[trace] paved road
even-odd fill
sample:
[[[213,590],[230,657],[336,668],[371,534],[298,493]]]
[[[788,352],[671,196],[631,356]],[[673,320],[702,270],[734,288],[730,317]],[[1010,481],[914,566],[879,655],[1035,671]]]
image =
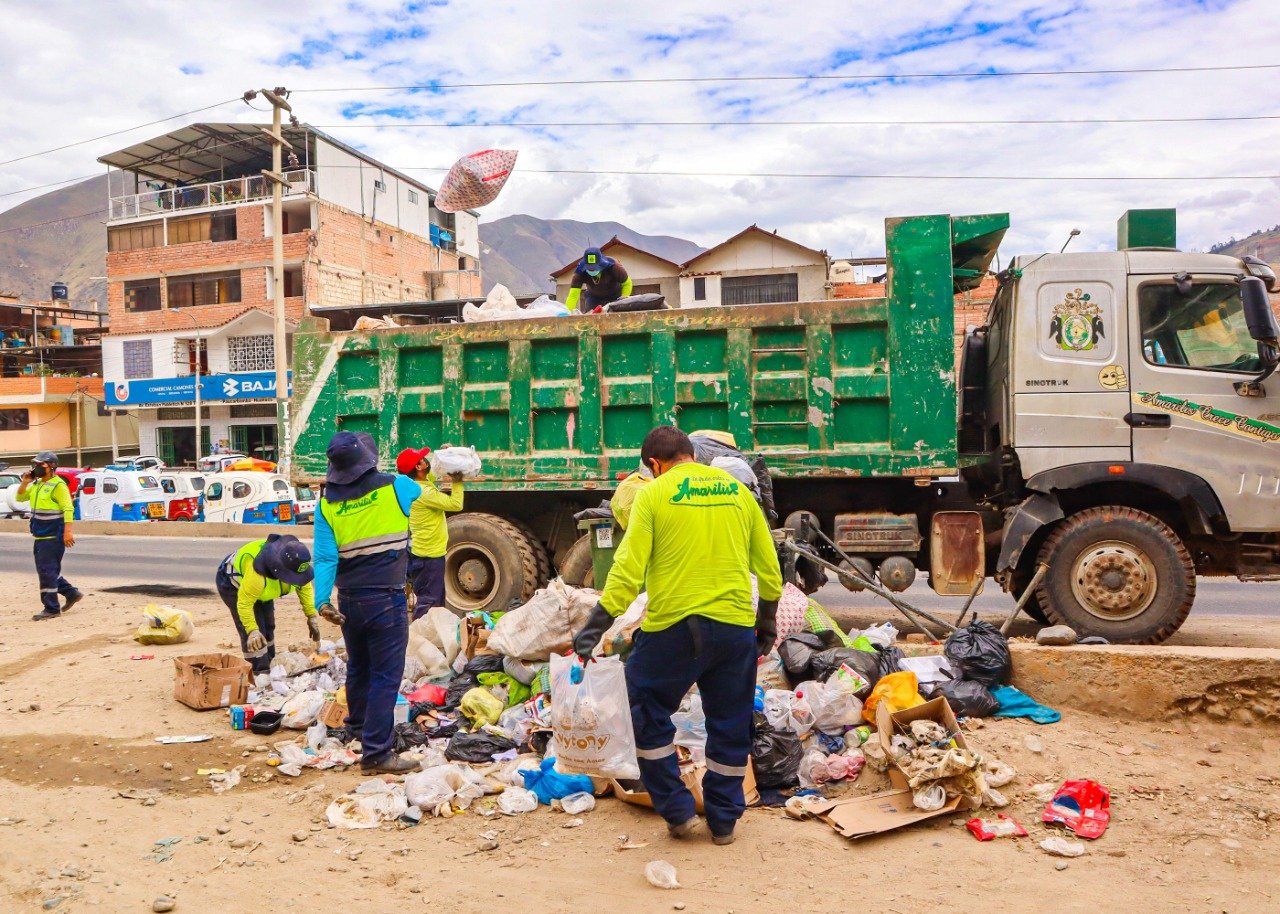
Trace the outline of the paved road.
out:
[[[68,576],[112,581],[122,584],[152,583],[211,587],[217,563],[241,544],[241,540],[179,537],[81,536],[69,554],[65,566]],[[1280,617],[1280,583],[1245,583],[1223,578],[1200,578],[1194,612],[1204,614]],[[815,597],[838,616],[869,610],[879,613],[882,605],[878,598],[848,592],[838,584],[828,584]],[[34,573],[28,537],[21,534],[0,534],[0,572]],[[963,604],[963,598],[940,598],[919,580],[906,594],[911,603],[945,618],[954,618]],[[1012,607],[1011,599],[989,580],[985,591],[975,602],[983,617],[1002,616]],[[898,615],[884,605],[886,619]]]

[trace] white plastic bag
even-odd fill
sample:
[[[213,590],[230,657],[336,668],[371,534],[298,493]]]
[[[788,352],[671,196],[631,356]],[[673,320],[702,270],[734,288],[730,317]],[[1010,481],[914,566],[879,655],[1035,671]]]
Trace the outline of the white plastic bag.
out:
[[[795,691],[797,697],[806,700],[813,716],[813,726],[820,731],[838,735],[843,733],[846,727],[859,725],[862,721],[863,703],[854,695],[837,688],[832,688],[821,682],[812,681],[799,684]]]
[[[506,788],[499,797],[497,803],[499,811],[504,815],[513,816],[533,811],[537,808],[538,804],[537,796],[530,790],[516,786]]]
[[[404,789],[408,802],[433,815],[441,815],[445,804],[466,808],[474,800],[484,795],[483,777],[470,768],[455,764],[447,764],[407,775],[404,782]]]
[[[699,693],[695,692],[687,697],[687,710],[679,710],[670,717],[676,728],[675,744],[689,749],[695,764],[705,760],[705,749],[707,740],[706,719]]]
[[[467,478],[478,476],[482,469],[482,465],[474,447],[455,447],[444,447],[431,453],[431,470],[438,478],[454,473],[460,473]]]
[[[559,801],[562,811],[570,815],[579,815],[594,809],[596,804],[594,795],[583,790],[563,797]]]
[[[814,726],[814,717],[807,701],[788,690],[782,689],[766,690],[764,704],[765,715],[770,725],[777,729],[789,730],[802,738],[809,734]]]
[[[497,621],[488,641],[488,647],[494,652],[526,661],[545,661],[553,655],[568,651],[578,630],[586,623],[599,598],[596,591],[572,587],[557,578],[540,590],[524,605],[506,613]]]
[[[934,784],[921,787],[914,791],[912,798],[912,805],[924,811],[935,811],[941,809],[946,803],[947,797],[945,788],[940,784]]]
[[[323,692],[313,690],[302,692],[292,697],[285,702],[281,710],[283,717],[282,726],[289,729],[305,730],[315,722],[325,703],[325,696]]]
[[[550,676],[553,732],[556,749],[556,770],[562,773],[621,779],[638,779],[640,775],[623,664],[616,656],[593,661],[583,666],[577,658],[552,655]]]

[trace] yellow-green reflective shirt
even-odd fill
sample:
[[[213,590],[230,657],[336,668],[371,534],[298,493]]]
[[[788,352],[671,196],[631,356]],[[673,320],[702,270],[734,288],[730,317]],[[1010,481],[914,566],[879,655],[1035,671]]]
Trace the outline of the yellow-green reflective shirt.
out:
[[[237,613],[247,632],[255,631],[258,627],[254,614],[254,603],[271,601],[296,591],[304,613],[308,617],[316,615],[313,584],[309,583],[298,587],[259,574],[253,567],[253,560],[265,545],[266,539],[252,541],[242,546],[232,558],[232,573],[238,576]]]
[[[463,507],[464,484],[460,481],[453,483],[450,494],[443,493],[437,486],[435,477],[429,474],[426,479],[420,481],[421,495],[412,502],[409,518],[409,527],[411,538],[411,554],[421,557],[436,558],[446,555],[448,544],[448,532],[445,512],[460,512]]]
[[[660,631],[693,614],[729,624],[755,626],[750,573],[756,574],[760,599],[775,600],[781,596],[782,578],[773,541],[761,509],[747,488],[723,470],[691,462],[677,465],[639,490],[600,600],[610,615],[620,616],[643,588],[648,591],[648,609],[642,630]]]

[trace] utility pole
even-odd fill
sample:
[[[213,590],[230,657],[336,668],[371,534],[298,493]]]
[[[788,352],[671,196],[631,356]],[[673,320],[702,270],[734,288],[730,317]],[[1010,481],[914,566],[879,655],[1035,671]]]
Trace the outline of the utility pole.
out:
[[[194,459],[195,467],[199,469],[202,452],[202,399],[201,332],[197,327],[195,332],[194,399],[194,410],[195,414],[194,431]]]
[[[277,447],[276,460],[279,472],[287,472],[291,460],[291,442],[288,411],[289,399],[286,342],[286,325],[284,291],[282,193],[286,183],[282,168],[282,149],[293,148],[282,136],[282,111],[293,112],[287,101],[288,91],[281,86],[271,90],[261,89],[259,93],[271,103],[273,111],[272,128],[268,135],[272,142],[272,170],[263,174],[272,184],[273,248],[274,347],[275,387],[277,414]],[[252,98],[251,92],[246,92],[246,102]]]

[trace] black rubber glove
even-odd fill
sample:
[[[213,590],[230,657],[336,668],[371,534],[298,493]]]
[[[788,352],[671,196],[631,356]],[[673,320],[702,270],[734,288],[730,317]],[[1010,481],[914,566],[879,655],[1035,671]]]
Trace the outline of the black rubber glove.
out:
[[[586,623],[573,639],[573,649],[584,664],[589,660],[594,650],[615,620],[601,604],[597,603]]]
[[[763,657],[772,651],[777,635],[775,618],[779,600],[765,600],[761,599],[758,603],[756,622],[756,630],[757,652],[759,657]]]

